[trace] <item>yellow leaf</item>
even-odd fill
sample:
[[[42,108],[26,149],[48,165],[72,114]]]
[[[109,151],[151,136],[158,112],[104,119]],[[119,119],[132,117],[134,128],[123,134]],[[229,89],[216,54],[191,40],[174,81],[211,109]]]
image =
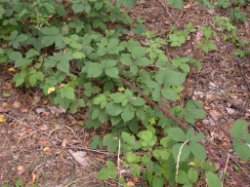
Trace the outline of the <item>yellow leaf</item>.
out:
[[[49,94],[50,94],[56,90],[56,88],[54,87],[50,87],[47,92]]]
[[[124,87],[119,87],[118,90],[119,92],[123,92],[125,90]]]
[[[6,120],[5,116],[1,115],[0,116],[0,123],[5,123],[6,121]]]
[[[16,72],[16,69],[14,67],[10,67],[9,69],[8,67],[8,72]]]
[[[65,85],[66,84],[61,84],[60,83],[59,88],[63,88]]]
[[[43,148],[44,153],[45,152],[49,151],[50,148],[46,146],[46,147]]]

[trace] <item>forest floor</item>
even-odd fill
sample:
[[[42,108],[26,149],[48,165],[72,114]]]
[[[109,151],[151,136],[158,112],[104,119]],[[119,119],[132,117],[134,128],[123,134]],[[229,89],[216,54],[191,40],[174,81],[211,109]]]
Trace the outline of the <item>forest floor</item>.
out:
[[[87,148],[94,132],[84,129],[84,122],[87,116],[84,109],[73,115],[56,106],[52,105],[38,90],[30,89],[15,89],[11,79],[13,75],[12,69],[5,65],[0,67],[0,117],[4,120],[0,124],[0,186],[4,184],[14,184],[18,179],[22,179],[27,186],[34,184],[46,187],[69,187],[80,186],[84,187],[117,186],[117,182],[111,181],[99,182],[95,176],[105,160],[117,156],[110,154],[104,150],[97,151]],[[250,62],[249,57],[241,58],[235,57],[232,53],[235,47],[228,42],[221,41],[219,37],[215,41],[219,49],[206,55],[196,48],[197,33],[192,33],[190,39],[182,47],[174,48],[168,47],[164,48],[171,59],[174,55],[190,55],[196,58],[202,59],[202,69],[191,71],[185,84],[184,99],[192,98],[201,102],[207,114],[205,119],[196,123],[197,128],[206,135],[206,147],[209,151],[208,159],[216,163],[216,167],[226,187],[234,186],[245,187],[250,187],[250,163],[239,161],[238,157],[234,155],[229,134],[229,130],[234,120],[239,119],[250,121]],[[176,24],[177,28],[183,28],[185,24],[192,22],[195,27],[199,25],[209,25],[214,16],[224,12],[209,11],[202,5],[188,2],[181,12],[162,5],[159,0],[148,0],[136,6],[130,13],[132,17],[139,16],[145,20],[146,28],[154,31],[162,38],[166,37],[173,24]],[[250,37],[250,5],[245,10],[248,15],[248,21],[244,24],[240,24],[240,36],[248,41]],[[202,178],[197,186],[206,186]],[[131,187],[137,181],[130,181]],[[144,186],[139,184],[133,186]]]

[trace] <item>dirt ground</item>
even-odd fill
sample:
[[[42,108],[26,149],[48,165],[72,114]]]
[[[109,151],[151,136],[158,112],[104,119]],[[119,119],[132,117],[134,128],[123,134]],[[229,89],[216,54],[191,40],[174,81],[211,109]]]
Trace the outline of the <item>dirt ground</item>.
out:
[[[93,131],[88,131],[83,128],[86,115],[84,109],[73,115],[49,103],[47,99],[43,97],[38,90],[22,89],[15,89],[11,80],[13,72],[8,71],[8,67],[0,66],[0,115],[5,118],[6,122],[0,124],[0,186],[7,183],[12,185],[19,177],[27,184],[37,184],[43,187],[84,187],[117,186],[114,181],[106,181],[102,183],[96,179],[96,173],[107,158],[113,157],[105,151],[96,151],[88,148]],[[244,119],[250,122],[250,57],[240,58],[236,57],[231,53],[235,47],[229,43],[216,38],[217,51],[205,55],[196,48],[196,39],[197,33],[193,33],[189,41],[180,48],[164,47],[170,58],[176,55],[190,55],[203,60],[202,68],[191,72],[185,84],[184,98],[191,98],[201,101],[207,113],[206,118],[196,124],[197,128],[206,135],[209,160],[215,162],[219,173],[223,178],[225,187],[250,187],[250,162],[240,162],[238,157],[234,155],[229,135],[229,127],[235,119]],[[131,13],[132,17],[139,16],[146,20],[146,27],[154,31],[163,38],[167,36],[167,33],[175,23],[179,29],[191,21],[194,26],[210,24],[213,16],[221,13],[216,11],[210,12],[201,5],[188,1],[187,5],[183,11],[177,11],[163,5],[159,0],[150,0],[139,3]],[[240,26],[240,35],[248,41],[250,37],[250,5],[245,10],[248,15],[248,21]],[[226,169],[228,175],[223,176],[222,172]],[[206,186],[202,181],[197,186]]]

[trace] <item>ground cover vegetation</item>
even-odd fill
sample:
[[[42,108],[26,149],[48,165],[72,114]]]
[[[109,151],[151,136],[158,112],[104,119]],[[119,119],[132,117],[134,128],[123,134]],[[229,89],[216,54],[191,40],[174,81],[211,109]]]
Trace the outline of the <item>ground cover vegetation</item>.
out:
[[[189,40],[190,34],[198,29],[203,33],[197,47],[207,53],[218,49],[213,39],[219,35],[223,40],[233,43],[238,49],[232,52],[237,56],[243,57],[249,54],[249,43],[240,39],[237,35],[237,27],[235,23],[244,23],[247,15],[239,8],[246,6],[248,2],[243,0],[219,0],[214,3],[206,0],[198,1],[211,9],[218,8],[230,11],[228,17],[217,15],[210,26],[201,25],[197,28],[193,26],[191,20],[182,30],[173,25],[173,29],[164,38],[160,38],[154,33],[145,29],[143,25],[143,20],[130,18],[127,12],[134,6],[137,0],[118,1],[114,2],[107,0],[67,0],[63,1],[41,0],[24,1],[20,0],[0,0],[0,18],[1,22],[0,39],[0,63],[6,63],[18,70],[12,79],[17,87],[38,88],[54,103],[74,113],[81,107],[87,108],[88,118],[83,127],[90,129],[104,129],[105,134],[94,136],[90,145],[92,149],[104,148],[119,155],[117,160],[109,160],[97,175],[100,180],[112,178],[118,181],[123,186],[128,186],[125,175],[120,171],[128,170],[127,175],[137,177],[146,182],[147,186],[162,187],[167,183],[172,186],[181,185],[185,187],[195,186],[200,177],[205,177],[209,187],[219,187],[223,185],[213,164],[207,160],[207,152],[204,146],[205,136],[194,127],[196,121],[204,118],[206,114],[200,102],[190,99],[183,104],[177,103],[181,98],[181,94],[186,77],[193,68],[199,68],[203,65],[200,60],[190,56],[176,56],[170,59],[163,49],[164,44],[173,47],[179,47]],[[233,139],[233,147],[242,160],[248,160],[250,156],[250,137],[247,129],[248,123],[243,120],[238,120],[233,125],[230,133]],[[166,0],[170,5],[177,9],[182,9],[184,5],[184,0]]]

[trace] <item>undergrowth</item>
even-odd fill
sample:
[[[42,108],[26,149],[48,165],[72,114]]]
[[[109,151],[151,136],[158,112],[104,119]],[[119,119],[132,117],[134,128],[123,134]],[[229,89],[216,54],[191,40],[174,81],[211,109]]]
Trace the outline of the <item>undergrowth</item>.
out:
[[[213,26],[201,26],[195,29],[191,23],[186,25],[184,29],[174,28],[166,40],[158,38],[151,32],[144,29],[141,20],[135,21],[129,17],[126,10],[133,7],[137,0],[119,0],[115,3],[108,0],[69,0],[65,1],[39,0],[26,1],[18,0],[0,0],[0,18],[1,22],[0,39],[0,63],[7,63],[17,69],[13,79],[16,86],[37,87],[56,104],[75,113],[79,107],[88,107],[88,119],[83,127],[96,129],[100,127],[106,129],[107,133],[103,136],[94,135],[90,145],[91,149],[106,148],[111,152],[116,152],[123,162],[118,162],[118,166],[112,161],[107,161],[106,165],[98,174],[99,179],[104,180],[110,178],[118,180],[121,185],[127,186],[126,178],[121,171],[129,171],[125,175],[133,176],[145,181],[149,186],[160,187],[167,183],[173,186],[180,184],[186,187],[195,186],[200,176],[205,176],[209,187],[216,187],[223,186],[212,163],[206,160],[206,150],[203,145],[205,140],[204,135],[193,130],[196,120],[205,118],[205,114],[199,101],[189,100],[184,105],[172,104],[181,99],[180,94],[183,90],[183,84],[188,74],[192,68],[197,68],[201,66],[200,60],[190,56],[177,56],[170,60],[161,47],[168,44],[172,47],[178,47],[182,45],[188,40],[190,33],[199,30],[203,31],[203,36],[198,46],[205,54],[217,49],[216,44],[213,39],[219,31],[224,31],[220,37],[235,44],[239,49],[234,53],[242,58],[248,54],[247,45],[237,37],[237,29],[231,20],[243,22],[246,20],[246,15],[234,6],[245,6],[247,2],[243,1],[218,0],[214,5],[207,1],[198,1],[211,8],[227,8],[231,10],[230,17],[215,16]],[[250,142],[249,135],[245,130],[247,123],[243,121],[237,121],[233,127],[231,133],[234,139],[234,147],[241,158],[247,160],[250,156],[248,147]],[[180,9],[184,6],[182,0],[175,1],[169,0],[167,2]],[[131,36],[139,36],[147,41],[142,43]],[[239,134],[244,132],[244,138]]]

